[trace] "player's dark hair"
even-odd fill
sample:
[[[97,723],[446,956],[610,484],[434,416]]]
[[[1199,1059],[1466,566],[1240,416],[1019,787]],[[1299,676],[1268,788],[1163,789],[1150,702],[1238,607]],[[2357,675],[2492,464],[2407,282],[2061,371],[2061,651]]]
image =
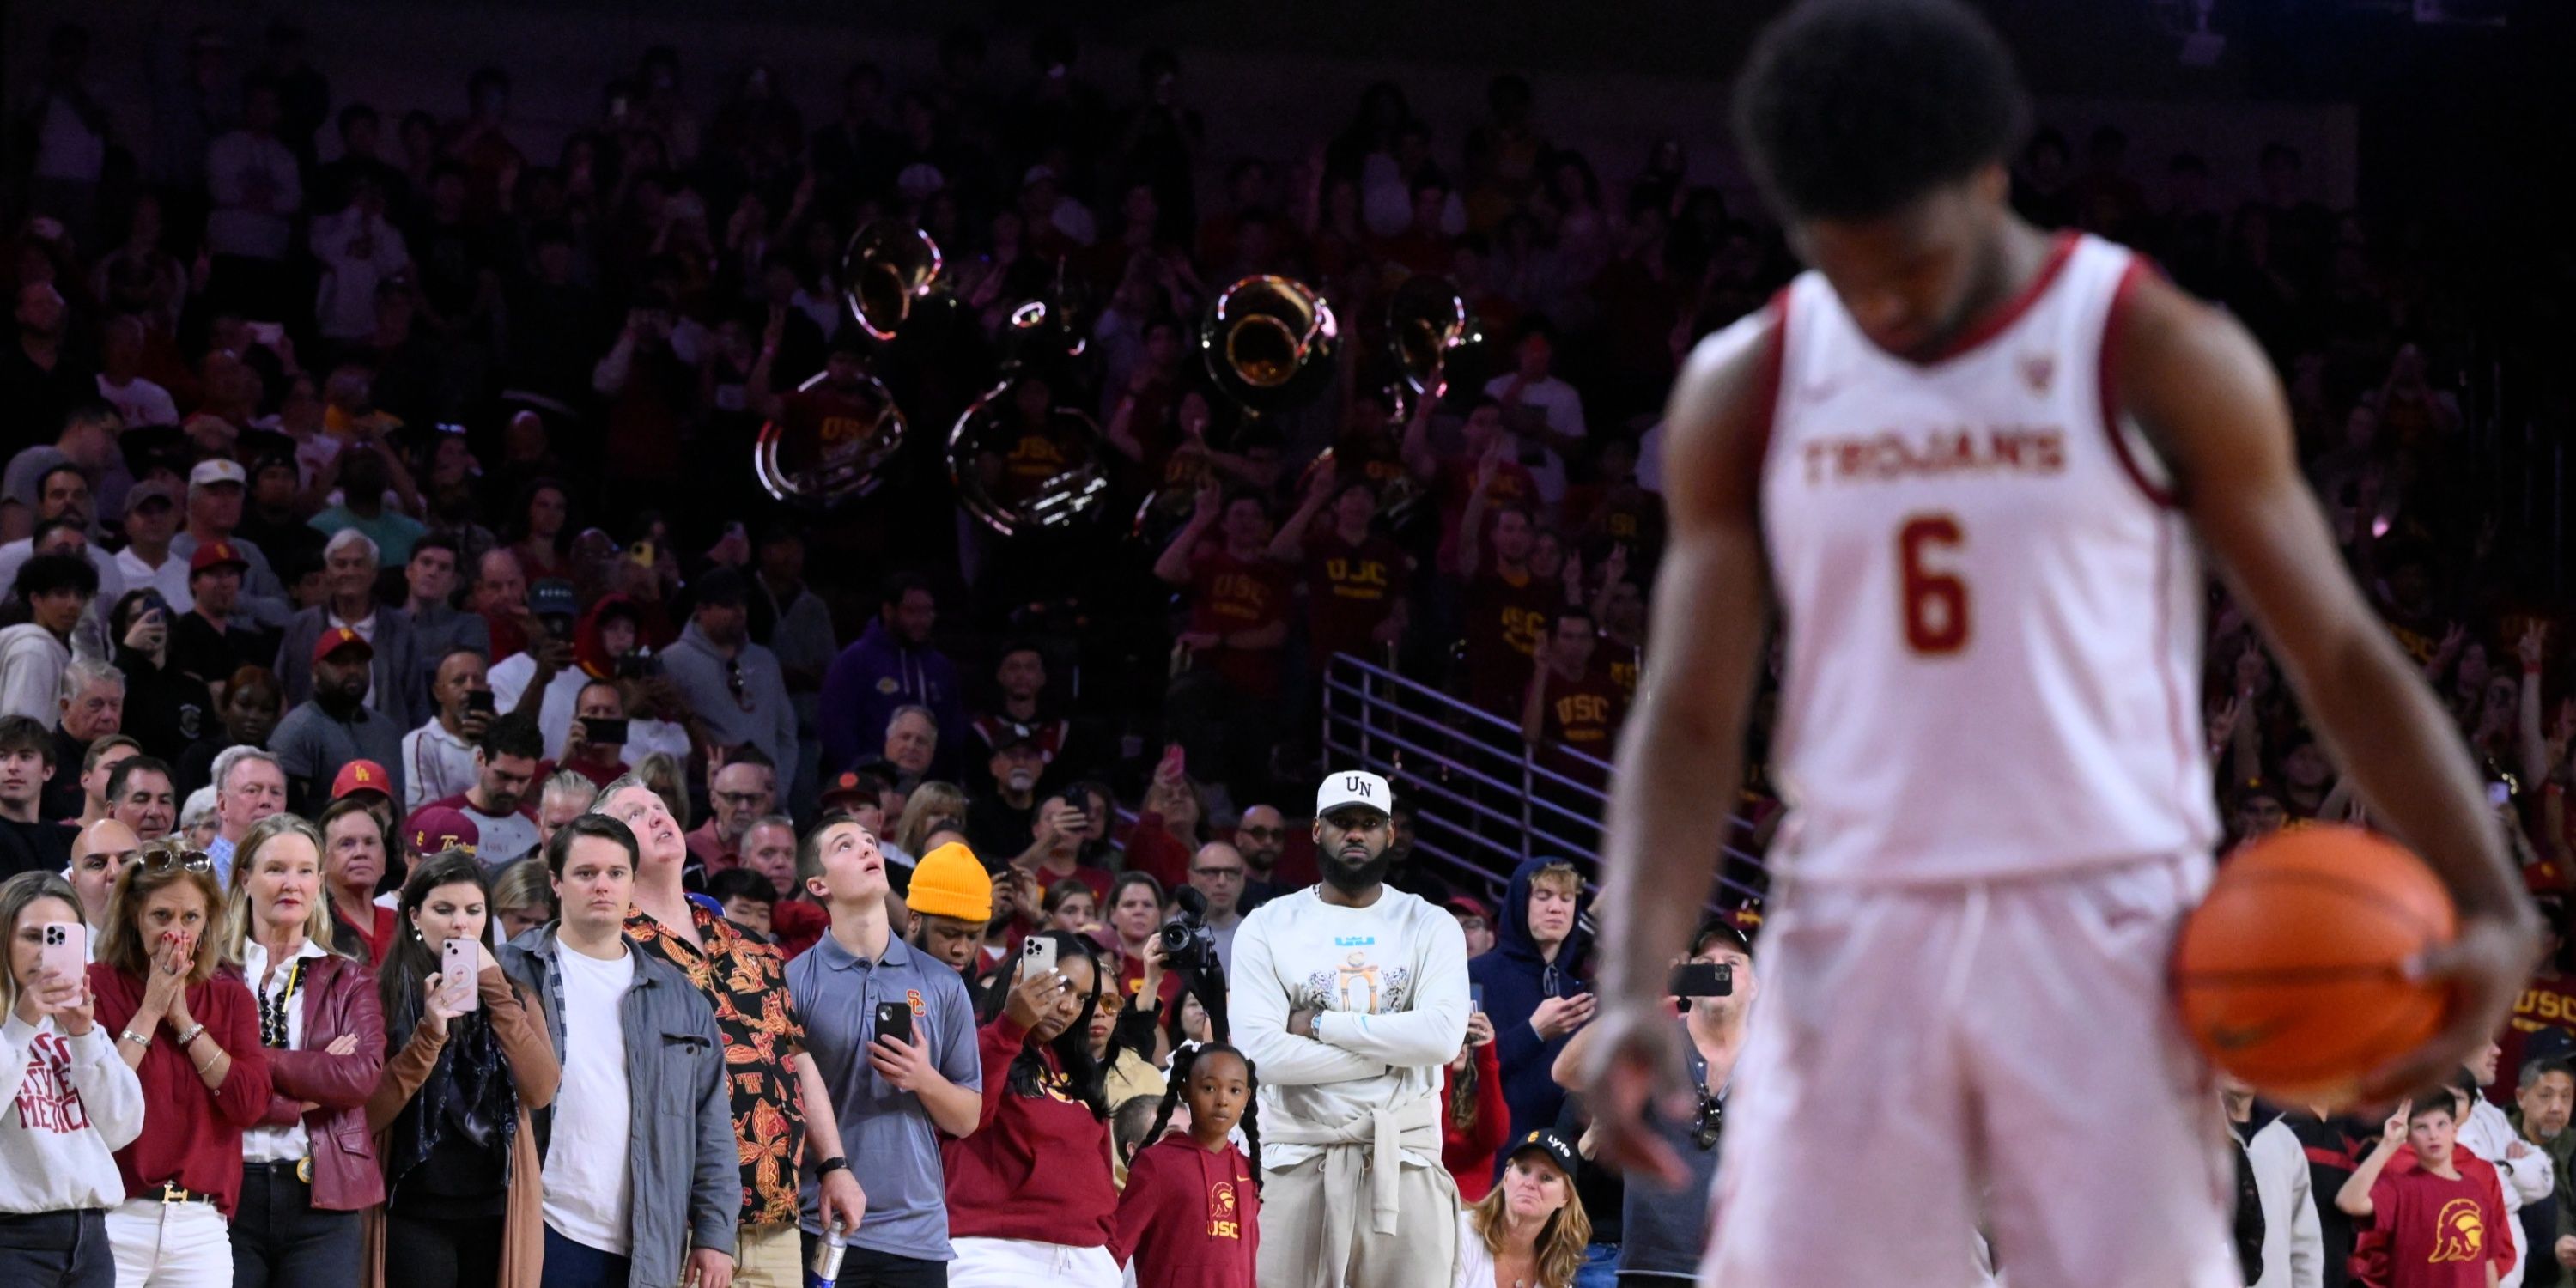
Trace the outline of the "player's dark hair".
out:
[[[1262,1190],[1261,1148],[1257,1115],[1258,1089],[1257,1069],[1249,1056],[1239,1049],[1225,1042],[1185,1045],[1175,1050],[1167,1078],[1167,1088],[1143,1145],[1150,1146],[1164,1137],[1176,1107],[1184,1101],[1193,1067],[1200,1057],[1216,1053],[1231,1054],[1243,1062],[1246,1072],[1247,1095],[1239,1127],[1243,1134],[1256,1193]]]
[[[1738,80],[1733,129],[1767,200],[1787,219],[1860,219],[1883,215],[1934,188],[1960,180],[2010,154],[2028,127],[2028,102],[2007,48],[1986,21],[1957,0],[1805,0],[1763,30]]]

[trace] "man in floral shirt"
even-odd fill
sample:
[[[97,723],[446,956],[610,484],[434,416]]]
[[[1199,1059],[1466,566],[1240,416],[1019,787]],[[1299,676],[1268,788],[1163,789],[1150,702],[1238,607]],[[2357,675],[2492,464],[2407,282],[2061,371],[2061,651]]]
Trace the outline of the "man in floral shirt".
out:
[[[826,1218],[855,1229],[864,1211],[865,1197],[831,1143],[840,1139],[828,1091],[805,1046],[805,1029],[785,982],[784,959],[777,950],[686,898],[680,879],[688,854],[685,835],[658,794],[632,775],[614,781],[599,797],[593,811],[623,821],[637,836],[641,854],[626,931],[642,950],[680,969],[709,1000],[723,1041],[743,1183],[735,1283],[746,1288],[800,1288],[800,1163],[816,1169]]]

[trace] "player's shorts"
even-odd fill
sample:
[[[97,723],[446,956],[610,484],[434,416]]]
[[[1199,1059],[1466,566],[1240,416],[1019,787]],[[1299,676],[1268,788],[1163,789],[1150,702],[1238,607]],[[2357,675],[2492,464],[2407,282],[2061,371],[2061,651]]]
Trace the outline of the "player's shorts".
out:
[[[2211,1072],[2185,1039],[2169,1002],[2168,957],[2181,919],[2206,889],[2207,860],[2182,857],[2019,879],[1909,887],[1793,887],[1765,920],[1758,945],[1751,1033],[1726,1108],[1713,1242],[1700,1282],[1725,1288],[1951,1287],[1981,1282],[1971,1234],[1982,1227],[2009,1288],[2234,1288],[2242,1282],[2229,1226],[2235,1180]]]

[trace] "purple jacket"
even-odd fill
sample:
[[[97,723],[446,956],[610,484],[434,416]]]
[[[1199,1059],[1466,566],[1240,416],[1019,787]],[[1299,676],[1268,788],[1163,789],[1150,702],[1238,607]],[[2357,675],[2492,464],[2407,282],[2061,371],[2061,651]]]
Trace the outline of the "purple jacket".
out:
[[[381,1172],[365,1116],[365,1103],[377,1084],[386,1053],[377,982],[365,965],[336,955],[315,959],[300,990],[303,1016],[302,1049],[267,1051],[273,1091],[262,1126],[287,1126],[302,1117],[312,1161],[312,1208],[327,1211],[359,1211],[381,1203],[385,1196]],[[324,1049],[342,1035],[356,1035],[357,1047],[351,1055],[331,1055]],[[320,1106],[308,1113],[300,1108],[305,1101]]]
[[[925,706],[937,715],[938,739],[932,775],[954,778],[970,733],[955,665],[935,648],[905,646],[878,619],[834,659],[826,674],[819,698],[817,725],[823,749],[821,772],[827,776],[881,754],[888,723],[896,709],[909,703]]]

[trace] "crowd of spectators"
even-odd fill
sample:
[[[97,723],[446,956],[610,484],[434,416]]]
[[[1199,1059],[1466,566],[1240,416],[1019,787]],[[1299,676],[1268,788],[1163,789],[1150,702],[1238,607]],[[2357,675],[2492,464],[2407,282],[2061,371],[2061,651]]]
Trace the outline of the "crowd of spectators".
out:
[[[1385,665],[1492,715],[1456,735],[1606,758],[1636,692],[1661,541],[1660,403],[1690,345],[1762,303],[1794,267],[1778,236],[1669,140],[1630,164],[1559,145],[1532,81],[1497,75],[1471,128],[1444,139],[1385,81],[1301,155],[1215,157],[1173,54],[1104,74],[1064,31],[1039,32],[1020,62],[960,28],[918,79],[862,61],[835,86],[791,87],[755,64],[709,95],[681,52],[654,47],[550,153],[512,116],[514,66],[473,69],[457,103],[380,103],[317,70],[302,31],[277,25],[249,52],[211,28],[189,38],[177,84],[112,83],[65,26],[9,116],[0,409],[0,876],[0,930],[85,923],[96,962],[85,993],[13,954],[0,1067],[30,1070],[0,1178],[0,1213],[105,1233],[65,1282],[170,1283],[550,1283],[788,1281],[841,1217],[845,1284],[920,1284],[970,1239],[998,1274],[1098,1275],[1102,1260],[1152,1261],[1170,1283],[1249,1283],[1262,1179],[1254,1104],[1305,1073],[1225,1018],[1246,915],[1330,877],[1304,795],[1328,766],[1315,734],[1331,657]],[[2223,201],[2202,155],[2139,163],[2107,125],[2081,148],[2043,128],[2015,167],[2014,205],[2035,222],[2118,237],[2251,325],[2279,365],[2311,476],[2363,585],[2454,712],[2554,928],[2575,885],[2567,613],[2504,575],[2456,376],[2468,338],[2422,227],[2323,206],[2295,148],[2263,146],[2253,193]],[[1439,1149],[1486,1255],[1546,1283],[1681,1280],[1694,1264],[1722,1089],[1752,996],[1751,906],[1704,928],[1694,955],[1734,968],[1738,993],[1687,1008],[1704,1104],[1670,1136],[1695,1162],[1695,1191],[1626,1185],[1591,1165],[1570,1073],[1586,1019],[1586,855],[1442,868],[1412,850],[1417,800],[1397,794],[1384,881],[1455,920],[1476,1000],[1464,1039],[1387,1086],[1437,1092]],[[2502,1171],[2529,1267],[2576,1264],[2565,1129],[2576,996],[2562,937],[2480,1084],[2523,1116],[2509,1128],[2452,1105],[2464,1154]],[[2362,813],[2243,619],[2213,591],[2205,691],[2231,841]],[[2375,1190],[2342,1201],[2380,1127],[2232,1098],[2262,1216],[2250,1247],[2338,1283]],[[1267,272],[1311,284],[1346,327],[1319,397],[1257,418],[1230,402],[1195,350],[1200,315],[1225,283]],[[781,506],[752,473],[754,430],[806,416],[864,368],[913,425],[871,494],[822,513]],[[960,517],[945,428],[997,387],[1022,414],[991,447],[1005,489],[1096,458],[1110,482],[1097,522],[1012,540]],[[893,341],[869,340],[844,307],[843,246],[874,220],[929,232],[944,274]],[[1484,339],[1450,354],[1445,397],[1394,397],[1386,304],[1414,274],[1446,277]],[[1152,1247],[1156,1219],[1203,1167],[1235,1168],[1204,1247]],[[1071,308],[1088,340],[1076,359],[1036,361],[1010,343],[1012,310],[1032,298]],[[1207,926],[1214,971],[1167,969],[1160,931],[1184,910]],[[1757,853],[1781,812],[1755,758],[1738,803],[1743,847]],[[472,987],[442,978],[446,941],[478,943]],[[1272,1165],[1332,1149],[1274,1124]],[[2289,1201],[2284,1131],[2317,1170]],[[1029,943],[1053,944],[1054,975],[1017,966]]]

